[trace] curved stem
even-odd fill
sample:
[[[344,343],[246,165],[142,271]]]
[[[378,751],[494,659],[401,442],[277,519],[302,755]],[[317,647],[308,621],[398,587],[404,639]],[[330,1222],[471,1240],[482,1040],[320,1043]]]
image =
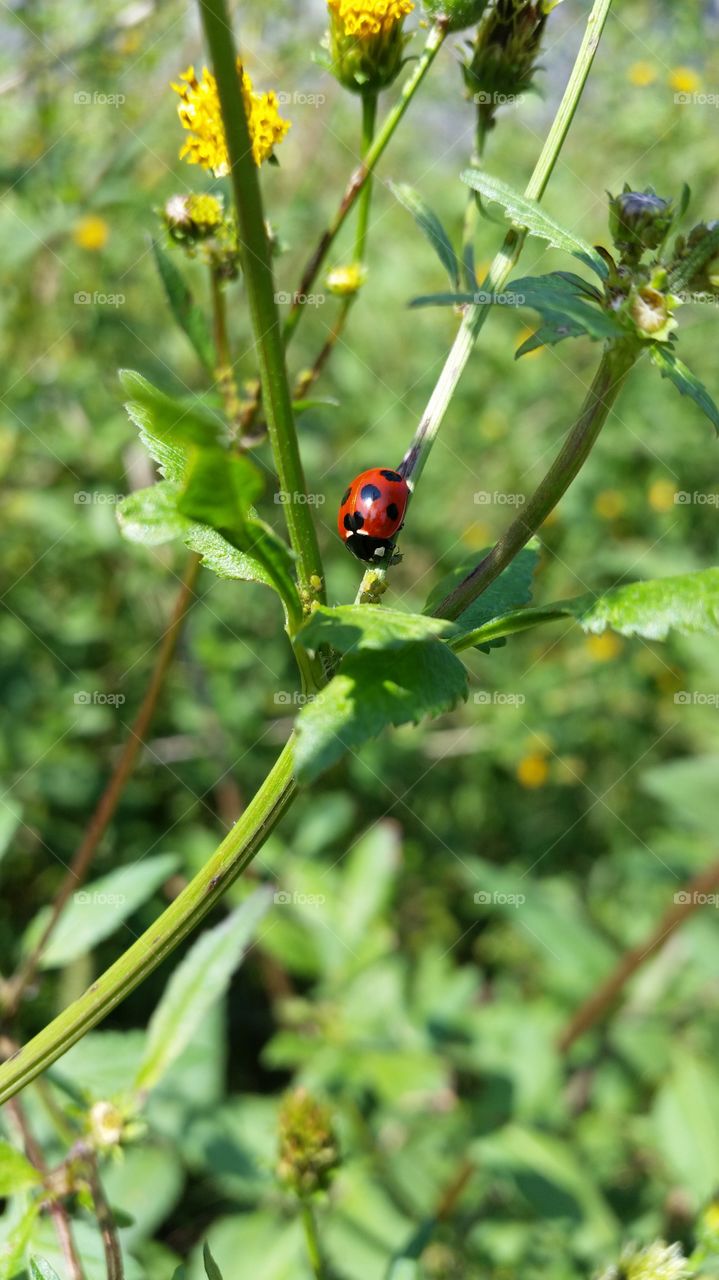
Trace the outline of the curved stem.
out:
[[[483,326],[491,309],[491,304],[477,304],[467,308],[453,344],[405,458],[398,469],[416,486],[444,417]],[[541,200],[578,105],[613,0],[595,0],[565,92],[524,193],[527,198]],[[511,227],[482,284],[482,292],[500,293],[519,257],[527,234],[525,229]],[[375,599],[385,588],[386,569],[373,569],[364,574],[357,598]]]
[[[487,556],[433,611],[438,616],[455,619],[495,580],[526,544],[557,504],[585,462],[609,414],[626,376],[639,355],[636,342],[627,339],[605,350],[579,416],[552,465],[527,503]]]
[[[317,1226],[313,1206],[305,1199],[302,1203],[301,1214],[307,1247],[309,1261],[315,1280],[323,1280],[324,1270]]]
[[[167,672],[172,662],[184,620],[192,602],[194,584],[199,570],[200,558],[193,554],[188,564],[168,628],[165,632],[148,687],[120,757],[105,787],[53,902],[48,920],[36,944],[13,978],[8,981],[4,998],[6,1016],[12,1017],[17,1010],[24,992],[33,980],[43,953],[71,896],[85,881],[102,838],[116,811],[126,784],[132,772],[152,721]]]
[[[412,71],[403,85],[398,99],[385,118],[362,162],[351,176],[335,215],[322,234],[318,243],[304,270],[284,325],[284,338],[286,346],[297,328],[304,306],[303,301],[309,294],[329,251],[355,202],[366,185],[441,47],[447,34],[445,22],[438,21],[431,29],[423,50]]]
[[[0,1104],[11,1098],[108,1014],[168,956],[221,898],[229,886],[250,862],[294,798],[297,790],[292,771],[293,738],[290,738],[271,771],[243,814],[202,869],[155,922],[86,992],[0,1067]]]
[[[248,123],[236,66],[237,56],[225,0],[200,0],[200,12],[217,84],[231,167],[231,178],[237,212],[241,261],[252,321],[270,442],[281,487],[289,499],[283,504],[291,543],[297,557],[299,582],[308,603],[314,598],[324,598],[323,571],[311,508],[306,500],[306,486],[297,440],[267,232],[265,222],[257,167],[254,161]]]

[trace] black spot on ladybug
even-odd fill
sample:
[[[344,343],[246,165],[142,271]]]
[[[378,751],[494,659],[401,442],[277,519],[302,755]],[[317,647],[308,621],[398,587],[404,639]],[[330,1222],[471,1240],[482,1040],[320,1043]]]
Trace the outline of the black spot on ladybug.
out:
[[[351,491],[351,486],[346,489],[346,490],[341,500],[341,506],[344,506],[348,499],[350,495]]]
[[[344,517],[343,523],[345,530],[352,531],[354,527],[352,515],[348,512]]]
[[[397,505],[394,503],[390,503],[386,509],[386,513],[389,519],[393,521],[397,519],[399,515],[399,511]]]
[[[364,501],[370,502],[375,501],[381,497],[381,491],[378,487],[371,483],[367,483],[362,488],[360,494],[360,498]]]
[[[402,482],[402,476],[398,472],[387,469],[380,469],[380,475],[386,479],[393,482]]]
[[[358,530],[362,528],[365,522],[364,517],[358,512],[354,512],[354,529]]]

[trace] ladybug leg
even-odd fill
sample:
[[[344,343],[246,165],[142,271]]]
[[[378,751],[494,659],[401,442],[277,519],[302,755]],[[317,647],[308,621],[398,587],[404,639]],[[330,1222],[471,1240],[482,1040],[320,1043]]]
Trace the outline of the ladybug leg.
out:
[[[392,566],[396,565],[402,562],[403,556],[401,552],[394,550],[388,563]]]

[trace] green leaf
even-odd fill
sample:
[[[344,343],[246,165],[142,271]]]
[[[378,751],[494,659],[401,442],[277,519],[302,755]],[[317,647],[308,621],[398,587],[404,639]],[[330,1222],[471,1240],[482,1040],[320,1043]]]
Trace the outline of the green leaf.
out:
[[[269,895],[263,891],[257,891],[220,924],[202,934],[172,974],[161,999],[150,1020],[144,1057],[136,1078],[135,1087],[144,1090],[153,1088],[187,1045],[210,1007],[225,994],[233,974],[241,962],[258,925],[269,906]]]
[[[50,1263],[42,1258],[36,1257],[30,1258],[30,1280],[59,1280],[57,1273]]]
[[[407,184],[396,184],[390,181],[388,185],[395,197],[410,213],[431,244],[448,274],[452,285],[458,289],[460,278],[460,265],[449,237],[441,221],[419,193]]]
[[[177,511],[177,505],[181,490],[175,481],[163,480],[147,488],[137,490],[127,496],[117,505],[116,515],[123,536],[130,541],[152,546],[159,545],[184,536],[191,523]]]
[[[537,202],[528,199],[500,180],[482,171],[470,169],[463,172],[460,179],[490,202],[501,205],[510,222],[526,229],[529,234],[542,238],[554,247],[568,252],[578,257],[594,270],[602,279],[606,277],[607,269],[601,257],[590,244],[563,227],[546,213]]]
[[[515,558],[497,579],[458,618],[456,624],[462,633],[472,632],[511,610],[529,602],[532,596],[532,579],[539,560],[538,542],[533,539]],[[433,588],[424,607],[426,612],[430,612],[463,581],[466,576],[478,565],[492,548],[487,548],[478,555],[474,554],[457,566]],[[466,647],[462,635],[462,647]]]
[[[544,346],[551,346],[556,345],[567,338],[582,336],[584,331],[581,325],[572,321],[555,318],[540,325],[538,329],[518,347],[515,353],[515,359]]]
[[[120,380],[128,399],[125,407],[131,420],[138,428],[143,442],[166,478],[178,480],[184,475],[188,453],[191,446],[210,446],[224,444],[227,439],[226,429],[220,419],[198,400],[189,406],[161,392],[140,374],[130,370],[121,370]]]
[[[702,382],[678,358],[673,350],[665,345],[653,344],[650,349],[651,359],[659,369],[662,376],[669,378],[682,395],[686,395],[693,400],[709,419],[719,435],[719,408]]]
[[[716,1187],[716,1153],[719,1140],[719,1079],[715,1063],[696,1056],[683,1047],[677,1047],[670,1073],[660,1089],[654,1104],[653,1117],[657,1142],[672,1175],[693,1193],[697,1206],[712,1195]]]
[[[151,896],[176,868],[178,861],[176,854],[165,854],[117,869],[76,891],[59,920],[40,962],[42,969],[61,967],[91,950],[101,941],[116,931],[131,914]],[[49,917],[49,909],[42,909],[30,924],[24,938],[24,949],[30,948],[40,935]]]
[[[719,225],[710,230],[699,241],[694,249],[683,258],[671,272],[669,276],[669,289],[675,293],[680,291],[687,287],[695,276],[715,257],[719,248]]]
[[[174,262],[157,241],[153,241],[152,248],[155,261],[173,315],[179,326],[188,338],[205,369],[212,374],[216,363],[213,342],[204,312],[195,302],[191,292]]]
[[[219,1267],[213,1257],[208,1242],[203,1243],[203,1261],[206,1275],[209,1280],[223,1280],[222,1274]]]
[[[41,1183],[41,1176],[39,1172],[21,1152],[5,1141],[0,1140],[0,1197],[10,1196]]]
[[[437,715],[452,708],[467,696],[467,677],[463,665],[442,641],[431,639],[407,644],[389,657],[383,652],[368,651],[345,656],[338,673],[316,697],[302,708],[297,721],[298,738],[295,753],[295,771],[301,781],[311,781],[343,755],[379,733],[387,726],[419,721],[424,715]]]
[[[506,291],[497,294],[479,289],[469,293],[449,293],[423,296],[413,299],[410,305],[416,307],[431,305],[496,305],[515,308],[529,307],[539,312],[549,325],[562,331],[561,337],[584,335],[596,340],[604,340],[621,337],[624,332],[616,320],[591,302],[584,300],[563,278],[543,277],[520,279],[509,284]]]
[[[446,620],[405,613],[372,605],[346,605],[334,607],[319,606],[299,632],[299,638],[308,650],[314,651],[324,644],[344,653],[355,651],[399,649],[410,643],[445,634],[452,629],[453,624]]]
[[[177,503],[179,512],[191,519],[207,524],[216,529],[242,535],[250,509],[264,489],[263,478],[256,464],[247,457],[232,455],[218,449],[205,448],[194,452],[184,479],[184,486]]]
[[[2,1221],[2,1236],[0,1240],[0,1280],[15,1280],[21,1274],[26,1253],[41,1207],[41,1198],[37,1196],[25,1196],[13,1202],[6,1208]]]

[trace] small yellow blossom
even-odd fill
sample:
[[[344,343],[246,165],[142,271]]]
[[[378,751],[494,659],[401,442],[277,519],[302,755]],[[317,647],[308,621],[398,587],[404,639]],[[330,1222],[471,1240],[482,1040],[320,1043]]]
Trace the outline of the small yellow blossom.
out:
[[[342,27],[344,34],[361,40],[388,34],[414,9],[413,0],[328,0],[328,7]]]
[[[613,632],[607,631],[600,634],[587,636],[586,647],[591,658],[598,662],[606,662],[614,660],[618,655],[623,647],[621,641]]]
[[[516,776],[521,786],[527,789],[538,789],[544,786],[549,776],[549,764],[545,755],[540,752],[533,752],[522,758],[519,762],[516,769]]]
[[[205,67],[199,81],[192,66],[180,76],[181,83],[170,86],[180,95],[178,114],[183,127],[192,134],[180,150],[180,157],[211,171],[217,176],[225,176],[229,171],[229,159],[216,80],[213,74]],[[290,122],[280,117],[276,93],[255,94],[251,80],[238,59],[237,68],[240,79],[252,146],[253,160],[258,166],[273,153],[274,147],[281,142],[290,127]]]
[[[91,252],[101,251],[107,243],[110,233],[108,224],[103,218],[97,215],[87,215],[77,223],[72,233],[74,242],[80,247]]]
[[[336,266],[329,271],[326,278],[329,291],[333,294],[339,296],[349,296],[357,293],[365,281],[367,272],[365,267],[359,263],[354,263],[343,266]]]
[[[658,479],[653,482],[649,488],[648,499],[650,505],[653,510],[661,513],[669,511],[673,508],[676,500],[676,492],[675,485],[667,479]]]
[[[607,489],[598,494],[594,503],[594,509],[601,518],[608,520],[614,520],[622,514],[626,507],[626,499],[620,491],[612,489]]]
[[[637,87],[647,87],[656,81],[657,77],[657,68],[651,63],[644,60],[639,60],[631,64],[628,70],[628,78],[631,84]]]
[[[683,94],[690,94],[699,90],[701,86],[701,78],[697,72],[691,68],[684,66],[679,66],[672,70],[669,77],[669,85],[676,93]]]

